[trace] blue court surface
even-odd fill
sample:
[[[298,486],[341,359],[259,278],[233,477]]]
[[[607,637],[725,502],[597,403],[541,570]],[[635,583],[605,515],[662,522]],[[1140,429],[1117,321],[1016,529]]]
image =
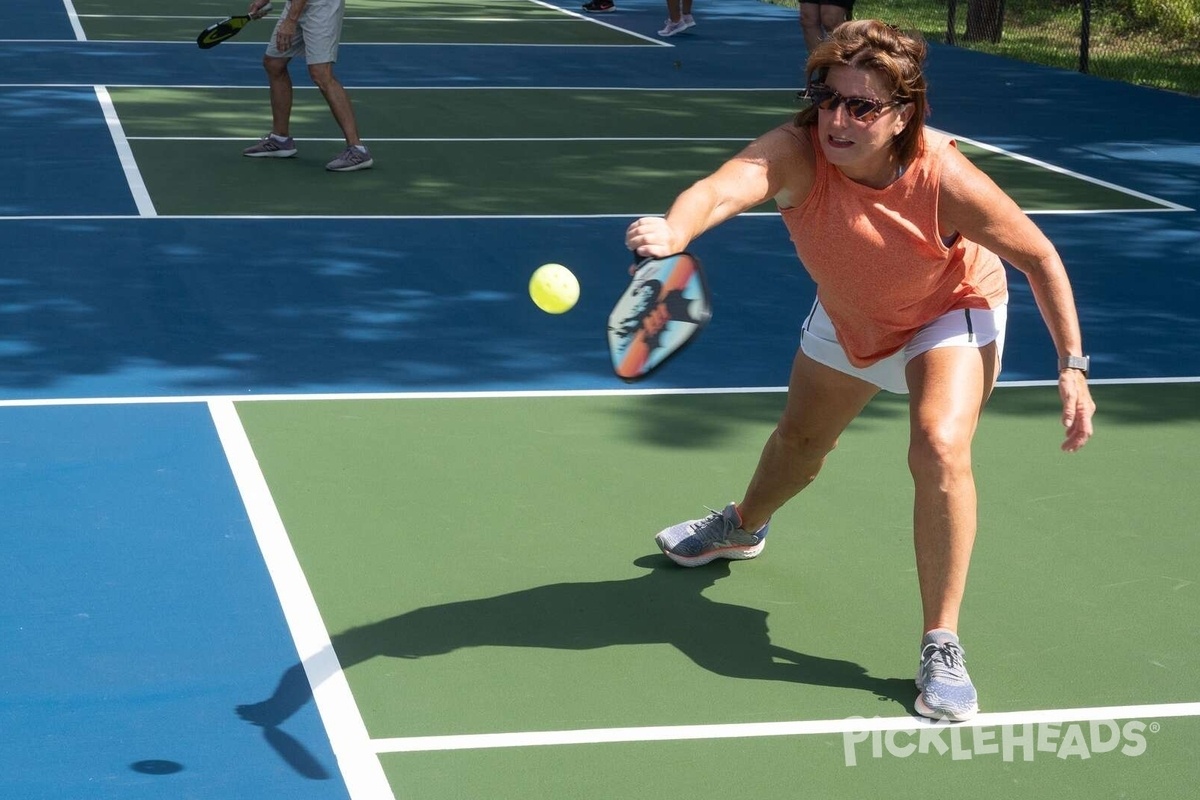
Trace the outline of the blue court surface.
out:
[[[709,268],[717,313],[701,339],[660,375],[635,390],[612,375],[602,327],[627,277],[623,233],[632,218],[666,209],[642,206],[638,190],[604,213],[562,215],[453,215],[159,214],[106,91],[112,87],[264,87],[260,43],[235,40],[206,52],[184,39],[97,40],[87,35],[89,20],[105,15],[220,16],[214,3],[146,4],[75,0],[27,0],[0,44],[0,475],[8,503],[0,528],[0,671],[0,797],[27,800],[74,798],[376,798],[393,791],[350,768],[345,725],[322,717],[306,686],[286,685],[296,712],[278,725],[239,718],[237,707],[262,700],[322,628],[316,609],[297,627],[243,479],[254,458],[239,462],[216,416],[240,399],[336,398],[780,391],[815,289],[798,264],[777,214],[747,215],[708,233],[693,246]],[[929,59],[934,126],[1011,155],[1154,203],[1150,211],[1029,209],[1068,265],[1098,385],[1200,382],[1200,100],[934,45]],[[596,19],[578,14],[576,4],[514,2],[588,25],[614,27],[629,39],[620,45],[375,42],[343,43],[337,73],[358,103],[403,103],[403,89],[554,87],[704,90],[798,88],[803,43],[794,10],[743,0],[696,8],[696,31],[665,41],[655,37],[665,9],[655,0],[619,0],[619,12]],[[1051,384],[1055,353],[1024,279],[1011,272],[1010,322],[1002,381],[1013,387]],[[567,315],[548,317],[527,301],[527,276],[545,261],[570,265],[582,284],[581,303]],[[405,4],[350,3],[349,17],[407,13]],[[699,175],[678,175],[664,162],[650,170],[652,179],[682,189]],[[488,137],[488,122],[464,109],[462,137]],[[267,120],[265,88],[260,117],[238,122],[252,141]],[[470,3],[457,3],[425,16],[470,17]],[[1195,469],[1179,478],[1177,493],[1194,493]],[[1199,412],[1174,409],[1173,420],[1194,423]],[[1180,636],[1195,639],[1194,624],[1180,619]],[[292,65],[297,87],[307,85],[302,65]],[[356,176],[335,175],[341,192]],[[231,160],[245,144],[230,140]]]
[[[4,796],[16,798],[106,797],[163,798],[163,774],[172,774],[171,796],[205,797],[216,787],[235,788],[239,796],[345,797],[345,789],[326,779],[337,770],[319,719],[311,706],[273,735],[286,746],[274,749],[261,730],[239,721],[233,710],[262,691],[254,675],[282,671],[296,655],[206,407],[202,404],[11,407],[2,409],[4,438],[1,468],[9,504],[0,529],[6,576],[2,596],[0,659],[6,679],[0,719],[6,742],[2,756]]]

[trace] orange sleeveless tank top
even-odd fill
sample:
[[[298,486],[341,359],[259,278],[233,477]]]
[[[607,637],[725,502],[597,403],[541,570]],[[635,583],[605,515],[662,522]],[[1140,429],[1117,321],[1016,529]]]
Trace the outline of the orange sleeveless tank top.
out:
[[[814,183],[808,197],[797,206],[779,209],[800,260],[817,285],[817,293],[853,366],[865,367],[900,350],[920,328],[947,312],[968,308],[990,309],[1007,301],[1006,271],[997,255],[959,235],[947,246],[940,235],[937,218],[940,173],[948,149],[957,146],[951,137],[926,129],[923,151],[893,184],[880,190],[855,183],[826,160],[814,129],[790,128],[795,137],[810,136],[816,161]]]

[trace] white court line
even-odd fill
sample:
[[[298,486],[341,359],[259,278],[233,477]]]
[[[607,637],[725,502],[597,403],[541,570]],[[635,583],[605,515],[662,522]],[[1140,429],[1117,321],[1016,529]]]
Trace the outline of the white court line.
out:
[[[910,716],[760,723],[644,727],[385,738],[371,741],[377,753],[426,752],[473,749],[609,743],[769,737],[885,731],[915,731],[925,728],[950,727],[950,724]],[[968,721],[952,724],[956,728],[975,728],[1135,719],[1153,719],[1200,716],[1200,703],[1184,703],[1045,710],[980,714]]]
[[[151,219],[156,220],[265,220],[269,221],[290,220],[343,220],[352,219],[356,221],[371,220],[379,221],[490,220],[551,220],[574,219],[635,219],[640,217],[661,215],[661,209],[651,211],[593,214],[478,214],[456,215],[389,215],[385,214],[348,216],[344,215],[320,214],[305,215],[287,214],[166,215],[157,215],[153,217],[141,217],[134,215],[0,215],[0,221],[118,221]],[[778,217],[778,212],[744,212],[738,217]]]
[[[606,86],[534,86],[464,85],[440,86],[436,85],[400,86],[358,86],[346,83],[344,88],[357,92],[384,91],[402,92],[407,91],[503,91],[514,92],[537,91],[563,91],[576,93],[587,91],[614,92],[653,92],[666,94],[693,93],[716,93],[795,92],[795,87],[709,87],[650,87]],[[261,92],[263,87],[259,85],[209,84],[176,84],[108,83],[109,88],[186,89],[214,90],[223,92],[238,90]],[[68,88],[91,87],[86,83],[0,83],[0,88]],[[294,91],[320,91],[316,86],[296,85]],[[34,41],[30,40],[0,40],[5,41]]]
[[[140,217],[156,217],[157,213],[144,182],[108,91],[106,87],[97,85],[94,89],[115,147],[138,212]]]
[[[596,43],[552,43],[440,42],[342,42],[339,47],[343,49],[358,47],[466,47],[473,48],[490,47],[584,49],[614,49],[631,48],[644,49],[646,44]],[[118,47],[153,45],[186,47],[195,48],[195,41],[167,40],[98,39],[88,40],[90,44]],[[22,39],[0,38],[0,44],[55,44],[81,41],[77,39]],[[262,42],[233,39],[223,43],[221,48],[236,47],[264,47]],[[633,38],[643,39],[659,46],[674,46],[653,41],[631,31],[623,31]],[[159,88],[176,88],[175,84],[160,84]],[[31,86],[47,87],[54,84],[24,84]]]
[[[377,800],[394,797],[336,655],[314,597],[287,534],[260,467],[233,403],[227,400],[211,400],[208,405],[212,418],[282,607],[289,628],[312,690],[314,699],[351,798],[355,800]]]
[[[561,136],[563,137],[370,137],[369,142],[414,143],[463,143],[516,142],[748,142],[753,140],[748,137],[606,137],[599,136],[593,137]],[[247,141],[252,137],[240,136],[129,136],[129,141],[183,141],[202,142]],[[344,137],[297,137],[297,141],[310,142],[345,142]]]
[[[1096,185],[1150,202],[1161,204],[1173,211],[1194,211],[1195,209],[1168,201],[1115,184],[1064,168],[996,146],[958,135],[942,131],[947,135],[951,136],[959,141],[965,142],[982,149],[1001,154],[1007,157],[1037,166],[1043,169]],[[1077,211],[1057,213],[1087,213]]]
[[[172,220],[219,220],[223,221],[244,220],[302,220],[409,221],[517,220],[635,219],[646,216],[661,216],[663,212],[659,209],[613,213],[575,214],[447,214],[437,215],[373,214],[340,215],[332,214],[271,214],[157,215],[151,219]],[[1027,216],[1174,213],[1187,210],[1157,207],[1147,208],[1079,210],[1024,210]],[[54,221],[135,220],[152,218],[132,215],[0,215],[0,221]],[[744,212],[737,217],[779,217],[778,211]]]
[[[69,398],[37,398],[0,400],[0,407],[24,407],[212,403],[307,401],[409,400],[468,400],[487,399],[699,395],[767,394],[787,392],[787,386],[768,387],[658,388],[591,389],[587,390],[535,390],[368,392],[284,393],[253,395],[202,395]],[[1123,379],[1089,379],[1089,385],[1147,385],[1200,383],[1200,376]],[[1056,387],[1057,380],[998,381],[997,388]]]
[[[569,16],[573,17],[635,37],[659,46],[675,47],[670,43],[628,30],[604,21],[595,15],[587,15],[576,11],[570,10],[539,0],[530,0],[535,4]]]
[[[291,214],[161,215],[150,218],[131,215],[0,215],[0,221],[116,221],[149,219],[160,220],[267,220],[271,221],[290,220],[330,220],[419,221],[504,220],[624,219],[635,219],[640,217],[661,215],[661,208],[650,211],[636,211],[616,213],[586,214],[478,214],[452,215],[397,215],[393,214],[357,215],[353,216],[326,214],[301,215]],[[744,212],[738,217],[778,217],[778,212]]]
[[[87,41],[86,35],[79,20],[79,16],[75,8],[72,0],[63,0],[63,4],[77,41]]]
[[[939,131],[961,141],[1047,170],[1157,204],[1160,208],[1111,208],[1090,210],[1072,209],[1027,211],[1028,214],[1061,215],[1132,213],[1159,213],[1165,211],[1193,212],[1192,208],[1064,168],[967,137],[944,131]],[[501,139],[463,138],[456,140],[464,142],[497,141],[632,141],[747,141],[751,139],[722,137],[707,138],[580,138],[542,137]],[[437,87],[364,87],[358,88],[347,86],[354,91],[382,90],[395,91],[415,91],[467,89],[471,90],[564,91],[580,91],[580,87],[481,87],[477,86]],[[202,141],[242,140],[238,137],[129,137],[125,140]],[[718,89],[690,88],[669,91],[716,92],[769,92],[792,91],[792,89],[772,88],[743,89],[733,88]],[[261,87],[239,86],[220,87],[197,85],[182,85],[171,88],[190,89],[217,89],[261,91]],[[383,142],[429,142],[456,141],[453,139],[420,138],[384,138],[376,140]],[[642,87],[589,87],[586,91],[668,91],[649,89]],[[112,88],[140,88],[153,86],[146,84],[114,84]],[[383,215],[389,219],[414,218],[407,215]],[[1,88],[37,84],[0,84]],[[25,217],[0,215],[0,219],[19,219]],[[293,218],[311,218],[305,214]],[[297,87],[310,89],[315,91],[315,87]],[[56,84],[65,87],[73,84]],[[619,214],[606,216],[626,216]]]
[[[344,21],[390,21],[419,22],[426,21],[488,23],[501,22],[517,23],[536,22],[551,22],[556,23],[573,22],[568,13],[557,17],[521,18],[487,17],[417,17],[395,16],[345,16]],[[214,20],[213,15],[115,14],[90,13],[77,15],[81,19],[145,19],[168,20]]]
[[[1058,215],[1073,215],[1099,213],[1156,213],[1166,211],[1191,212],[1195,209],[1050,164],[1036,159],[960,136],[954,136],[957,140],[969,143],[979,148],[1059,174],[1158,204],[1161,208],[1048,209],[1025,212],[1029,214]],[[565,137],[373,137],[372,142],[443,143],[536,142],[750,142],[754,137],[706,137],[702,136],[682,137]],[[247,137],[179,136],[133,136],[127,138],[132,141],[246,141]],[[335,142],[344,140],[335,137],[305,138],[304,141]]]

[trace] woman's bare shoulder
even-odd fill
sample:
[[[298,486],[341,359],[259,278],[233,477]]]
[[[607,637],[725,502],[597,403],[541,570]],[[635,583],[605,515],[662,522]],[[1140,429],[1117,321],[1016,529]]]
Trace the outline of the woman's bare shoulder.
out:
[[[796,127],[794,123],[789,122],[775,128],[758,138],[747,150],[755,149],[776,176],[772,184],[778,188],[773,198],[781,208],[799,205],[808,194],[813,182],[815,157],[809,129]]]

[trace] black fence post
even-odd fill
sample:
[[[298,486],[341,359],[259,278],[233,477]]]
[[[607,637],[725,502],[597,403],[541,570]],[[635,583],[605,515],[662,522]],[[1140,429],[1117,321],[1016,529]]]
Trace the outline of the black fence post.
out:
[[[1080,57],[1079,58],[1079,72],[1086,74],[1089,72],[1090,46],[1090,34],[1091,0],[1082,0],[1081,9]]]

